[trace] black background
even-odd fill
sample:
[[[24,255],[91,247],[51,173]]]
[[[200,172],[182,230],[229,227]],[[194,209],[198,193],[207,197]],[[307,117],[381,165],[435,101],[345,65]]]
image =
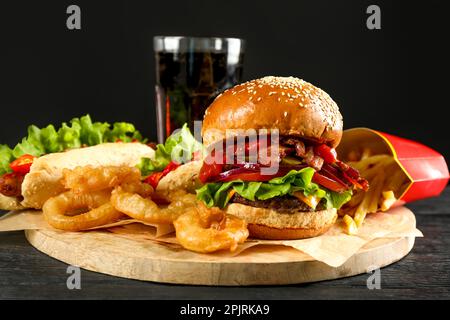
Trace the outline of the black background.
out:
[[[448,34],[446,30],[446,12],[441,1],[427,1],[425,5],[402,1],[280,1],[134,1],[112,2],[71,0],[73,1],[22,1],[2,3],[0,10],[0,104],[1,111],[0,142],[13,146],[26,132],[26,126],[32,123],[41,126],[51,123],[57,124],[89,112],[95,121],[131,121],[147,136],[156,140],[154,97],[154,60],[152,36],[159,35],[232,36],[247,39],[247,46],[244,67],[245,80],[268,75],[298,76],[322,88],[330,94],[341,108],[345,127],[366,126],[421,141],[450,157],[445,97],[447,93],[446,66]],[[66,7],[71,4],[80,5],[82,13],[82,30],[68,30],[66,26]],[[368,30],[366,26],[366,7],[371,4],[379,4],[382,14],[382,30]]]

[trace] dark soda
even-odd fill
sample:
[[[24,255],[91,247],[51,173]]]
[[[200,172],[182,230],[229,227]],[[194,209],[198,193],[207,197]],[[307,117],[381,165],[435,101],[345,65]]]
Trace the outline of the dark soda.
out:
[[[158,132],[158,140],[161,144],[175,129],[179,128],[186,122],[193,131],[193,121],[202,119],[206,109],[216,96],[226,89],[231,87],[242,81],[243,68],[242,64],[243,58],[241,53],[238,59],[229,60],[227,52],[156,52],[156,74],[157,78],[156,93]]]

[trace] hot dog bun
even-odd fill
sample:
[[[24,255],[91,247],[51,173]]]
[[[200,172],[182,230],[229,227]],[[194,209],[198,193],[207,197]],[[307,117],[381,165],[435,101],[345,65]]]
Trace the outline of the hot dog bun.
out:
[[[5,197],[0,198],[0,209],[7,210],[14,210],[28,208],[41,209],[46,200],[64,191],[64,187],[61,182],[63,169],[73,169],[78,166],[85,166],[89,165],[95,167],[108,165],[117,166],[134,166],[138,164],[142,157],[154,158],[154,150],[145,144],[137,143],[106,143],[95,146],[69,150],[64,152],[49,154],[41,157],[35,160],[32,165],[30,171],[25,177],[22,186],[22,192],[23,200],[20,204],[22,207],[16,205],[20,203],[15,198]]]

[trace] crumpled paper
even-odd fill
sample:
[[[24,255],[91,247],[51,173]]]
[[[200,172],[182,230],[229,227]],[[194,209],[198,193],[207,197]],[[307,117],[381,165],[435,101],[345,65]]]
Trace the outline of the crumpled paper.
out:
[[[43,217],[42,211],[32,210],[25,210],[21,211],[12,211],[4,215],[0,216],[0,232],[5,231],[32,230],[56,230],[47,223]],[[121,226],[136,223],[146,225],[153,228],[154,232],[154,237],[159,237],[168,234],[173,233],[174,229],[173,225],[165,224],[153,224],[145,223],[134,219],[126,218],[116,222],[90,229],[88,230],[108,229],[106,228]]]
[[[238,246],[237,250],[233,252],[222,252],[211,254],[222,257],[236,256],[248,249],[255,246],[283,246],[293,248],[311,257],[311,260],[317,260],[334,267],[338,267],[344,263],[364,246],[374,239],[383,238],[422,237],[423,235],[416,227],[416,223],[414,215],[410,210],[404,207],[399,207],[390,210],[389,212],[372,214],[366,218],[357,235],[348,235],[344,232],[343,223],[340,219],[327,233],[317,237],[307,239],[293,240],[267,240],[249,239],[242,245]],[[141,226],[128,225],[123,227],[109,228],[108,230],[120,236],[138,241],[155,240],[145,228]],[[172,246],[179,244],[173,234],[168,234],[157,239],[156,241],[160,243],[165,243]]]
[[[344,263],[364,246],[373,240],[381,238],[422,237],[422,233],[416,228],[416,221],[413,213],[405,207],[398,207],[385,212],[368,215],[359,229],[357,235],[347,235],[340,220],[325,234],[314,238],[295,240],[265,240],[249,239],[233,252],[224,251],[206,255],[211,259],[243,255],[247,249],[257,247],[270,247],[271,255],[279,251],[281,255],[286,253],[285,248],[294,248],[299,256],[305,257],[305,253],[312,260],[317,260],[333,267],[338,267]],[[127,219],[105,226],[100,227],[118,236],[141,242],[147,242],[151,241],[174,248],[181,249],[173,233],[173,225],[155,225],[143,224],[133,219]],[[12,212],[0,217],[0,231],[39,229],[52,229],[44,220],[40,211],[27,210],[20,212]],[[173,254],[190,255],[184,250],[176,250]],[[292,255],[292,251],[287,254]]]

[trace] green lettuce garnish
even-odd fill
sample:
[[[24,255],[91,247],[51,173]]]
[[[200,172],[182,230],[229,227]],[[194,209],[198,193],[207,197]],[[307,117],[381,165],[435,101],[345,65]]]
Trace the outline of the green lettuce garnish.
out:
[[[46,127],[41,129],[40,132],[40,139],[43,145],[46,146],[46,151],[52,153],[56,152],[60,152],[64,150],[64,146],[61,142],[60,137],[58,133],[53,125],[49,125]],[[60,130],[63,131],[62,127]]]
[[[9,166],[10,162],[13,161],[14,158],[12,154],[12,150],[6,145],[0,145],[0,174],[11,172],[11,170]]]
[[[41,129],[34,125],[28,126],[28,135],[24,138],[11,150],[7,145],[0,145],[0,175],[11,171],[9,165],[13,160],[25,154],[30,154],[36,156],[40,156],[48,153],[59,152],[63,151],[67,149],[78,148],[84,145],[89,146],[120,140],[124,142],[130,142],[135,140],[145,142],[141,135],[131,123],[121,122],[114,123],[112,127],[108,122],[92,122],[90,115],[86,115],[79,118],[74,118],[68,123],[63,123],[57,130],[53,125],[49,125]]]
[[[312,182],[312,178],[315,172],[313,168],[308,167],[300,170],[292,170],[284,176],[271,179],[267,182],[246,182],[238,180],[222,183],[210,183],[206,184],[197,190],[197,198],[205,203],[209,207],[216,206],[221,208],[225,207],[231,198],[230,191],[233,190],[241,196],[251,201],[260,200],[265,200],[276,197],[287,195],[291,195],[295,192],[300,191],[306,196],[312,195],[324,200],[324,206],[327,208],[334,208],[338,209],[345,203],[350,200],[352,194],[351,190],[340,193],[321,188],[318,184]]]
[[[181,129],[176,131],[168,137],[164,144],[158,144],[155,153],[154,159],[146,158],[142,158],[138,168],[140,169],[143,176],[151,175],[151,173],[161,171],[172,161],[182,164],[191,161],[195,152],[204,152],[203,145],[198,141],[195,138],[191,133],[186,123],[184,124]]]

